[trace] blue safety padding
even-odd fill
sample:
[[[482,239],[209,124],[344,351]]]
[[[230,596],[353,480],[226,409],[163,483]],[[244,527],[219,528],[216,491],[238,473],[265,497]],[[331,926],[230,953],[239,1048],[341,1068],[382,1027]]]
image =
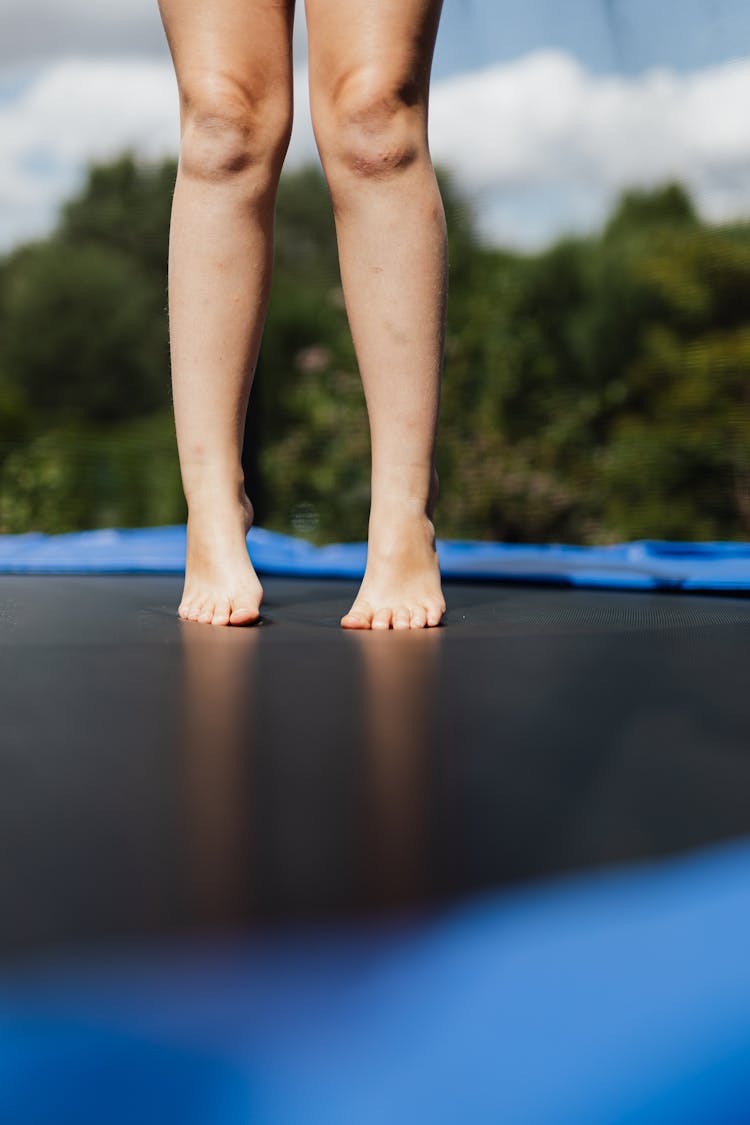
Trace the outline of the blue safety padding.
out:
[[[676,542],[645,540],[602,547],[584,547],[565,545],[520,545],[478,541],[437,540],[441,567],[444,577],[569,584],[575,586],[647,589],[740,591],[750,589],[750,542]],[[0,535],[0,573],[51,574],[122,573],[184,573],[187,532],[184,525],[139,529],[106,529],[49,536],[35,532],[18,535]],[[362,578],[367,550],[365,542],[341,543],[317,547],[304,540],[253,526],[247,539],[250,555],[259,573],[292,576]]]
[[[132,1125],[154,1120],[167,1125],[460,1125],[741,1125],[750,1119],[750,845],[743,841],[677,860],[558,881],[475,899],[432,917],[384,926],[283,930],[251,939],[117,951],[74,961],[17,966],[0,977],[0,1120],[17,1125]]]

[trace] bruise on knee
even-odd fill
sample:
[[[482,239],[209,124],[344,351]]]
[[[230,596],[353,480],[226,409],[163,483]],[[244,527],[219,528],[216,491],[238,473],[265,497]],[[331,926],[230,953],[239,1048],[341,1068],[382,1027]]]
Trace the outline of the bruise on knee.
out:
[[[266,94],[256,95],[241,84],[204,80],[199,86],[182,92],[182,113],[181,166],[188,176],[213,182],[231,180],[254,166],[266,167],[278,162],[280,153],[285,151],[291,129],[291,110],[283,97],[270,97]]]
[[[329,101],[321,134],[323,138],[323,155],[359,177],[381,179],[406,169],[415,161],[426,146],[426,124],[416,85],[413,81],[392,82],[382,76],[358,73],[337,82]]]
[[[222,181],[244,171],[255,162],[252,141],[252,133],[249,123],[222,112],[197,109],[187,115],[181,146],[181,164],[185,172],[192,177],[209,181]]]
[[[361,177],[379,179],[387,177],[393,173],[409,167],[417,157],[418,151],[415,143],[398,143],[394,141],[389,145],[363,143],[354,145],[345,152],[346,164],[352,172]]]

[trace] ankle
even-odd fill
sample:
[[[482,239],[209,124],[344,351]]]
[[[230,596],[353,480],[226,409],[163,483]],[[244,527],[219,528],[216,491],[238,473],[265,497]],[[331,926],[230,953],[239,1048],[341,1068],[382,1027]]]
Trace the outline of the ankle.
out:
[[[245,496],[241,498],[224,494],[214,494],[198,497],[192,497],[188,507],[187,524],[189,528],[200,528],[213,529],[212,533],[223,528],[227,530],[233,527],[242,525],[247,535],[254,521],[254,511],[250,500]]]
[[[400,476],[393,473],[373,472],[370,509],[371,515],[377,522],[401,519],[409,521],[432,521],[439,493],[439,478],[435,468],[416,474],[408,473]]]
[[[185,498],[189,511],[198,511],[202,512],[215,508],[222,510],[252,507],[245,491],[245,485],[244,478],[211,478],[205,477],[192,483],[189,488],[184,487]]]
[[[377,514],[371,513],[368,530],[368,555],[394,559],[413,556],[415,552],[421,556],[426,550],[429,554],[436,549],[436,535],[433,521],[424,513],[391,512],[380,519]]]
[[[369,522],[371,529],[386,526],[405,528],[427,526],[432,526],[432,504],[422,496],[410,496],[402,493],[391,497],[376,497],[371,500]]]

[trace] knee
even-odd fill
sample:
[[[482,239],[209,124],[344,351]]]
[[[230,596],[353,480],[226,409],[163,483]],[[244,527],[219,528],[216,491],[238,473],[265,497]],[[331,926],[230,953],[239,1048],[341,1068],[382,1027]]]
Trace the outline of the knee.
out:
[[[387,74],[370,71],[359,70],[338,83],[313,109],[316,137],[328,180],[334,190],[342,178],[388,178],[410,167],[419,157],[427,152],[426,117],[423,102],[414,83],[400,81]]]
[[[277,93],[253,89],[244,84],[223,78],[204,75],[185,85],[181,92],[181,129],[180,165],[183,173],[190,177],[211,182],[222,182],[250,177],[277,178],[287,149],[291,132],[291,100]]]

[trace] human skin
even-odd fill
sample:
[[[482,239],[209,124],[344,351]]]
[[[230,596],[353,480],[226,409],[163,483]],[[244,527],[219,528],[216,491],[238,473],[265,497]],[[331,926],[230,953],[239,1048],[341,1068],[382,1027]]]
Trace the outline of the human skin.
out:
[[[427,145],[427,111],[431,60],[443,0],[306,0],[311,108],[316,140],[333,204],[345,301],[362,380],[371,432],[372,464],[367,567],[357,598],[340,623],[346,628],[415,628],[438,625],[445,611],[433,523],[438,487],[435,458],[444,344],[447,268],[445,216]],[[186,576],[179,614],[183,619],[221,625],[257,622],[264,593],[247,553],[246,537],[253,520],[252,502],[245,494],[241,458],[245,416],[267,308],[273,257],[273,219],[278,181],[292,128],[291,36],[294,0],[160,0],[160,9],[176,71],[180,96],[181,146],[170,233],[169,306],[173,398],[181,474],[188,507]]]

